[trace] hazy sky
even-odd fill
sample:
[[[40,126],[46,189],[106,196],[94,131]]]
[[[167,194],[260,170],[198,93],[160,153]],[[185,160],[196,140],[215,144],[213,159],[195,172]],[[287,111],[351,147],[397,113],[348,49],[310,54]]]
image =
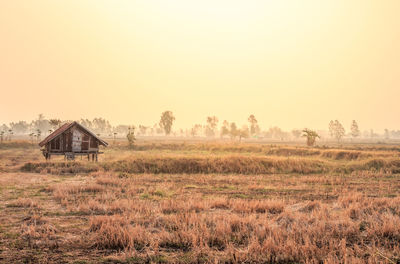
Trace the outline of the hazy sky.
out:
[[[348,131],[352,119],[358,120],[361,129],[400,129],[400,1],[350,0],[315,1],[255,0],[242,1],[228,0],[158,0],[127,1],[75,0],[66,1],[42,0],[34,1],[0,0],[0,124],[18,120],[31,120],[41,113],[48,117],[67,119],[91,118],[101,116],[118,123],[151,125],[158,121],[162,111],[171,110],[176,115],[176,127],[190,127],[195,123],[205,123],[206,116],[211,115],[241,124],[245,123],[249,114],[254,114],[263,128],[276,125],[286,129],[307,127],[325,130],[330,119],[339,119]]]

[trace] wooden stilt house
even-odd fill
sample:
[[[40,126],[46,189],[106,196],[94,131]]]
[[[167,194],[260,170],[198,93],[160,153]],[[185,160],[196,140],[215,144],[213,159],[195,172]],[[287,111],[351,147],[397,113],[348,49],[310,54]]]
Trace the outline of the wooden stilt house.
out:
[[[106,147],[108,143],[101,139],[95,134],[88,129],[76,122],[68,123],[63,125],[48,136],[42,141],[38,144],[41,148],[42,152],[46,159],[50,159],[52,155],[64,155],[65,159],[74,160],[76,155],[87,156],[89,161],[91,156],[93,161],[98,159],[98,154],[101,154],[99,147],[102,146]]]

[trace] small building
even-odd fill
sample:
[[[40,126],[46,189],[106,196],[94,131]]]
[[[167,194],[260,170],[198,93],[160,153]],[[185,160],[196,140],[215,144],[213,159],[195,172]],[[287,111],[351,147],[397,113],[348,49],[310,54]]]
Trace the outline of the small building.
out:
[[[99,147],[102,146],[106,147],[108,143],[101,139],[95,134],[88,129],[76,122],[68,123],[63,125],[48,136],[44,140],[39,143],[39,145],[42,149],[41,150],[47,161],[53,155],[64,155],[65,159],[74,160],[76,155],[87,156],[90,161],[90,155],[92,156],[92,160],[98,160],[98,154],[103,153],[99,151]]]

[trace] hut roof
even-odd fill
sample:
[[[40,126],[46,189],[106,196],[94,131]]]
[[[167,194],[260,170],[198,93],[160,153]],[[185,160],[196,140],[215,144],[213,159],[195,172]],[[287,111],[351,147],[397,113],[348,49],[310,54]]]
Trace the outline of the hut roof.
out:
[[[106,146],[109,144],[103,140],[96,135],[87,128],[75,121],[71,123],[67,123],[63,125],[57,129],[52,133],[49,135],[42,141],[39,144],[40,147],[44,146],[46,144],[55,138],[59,135],[66,131],[75,125],[92,136],[98,140],[101,145]]]

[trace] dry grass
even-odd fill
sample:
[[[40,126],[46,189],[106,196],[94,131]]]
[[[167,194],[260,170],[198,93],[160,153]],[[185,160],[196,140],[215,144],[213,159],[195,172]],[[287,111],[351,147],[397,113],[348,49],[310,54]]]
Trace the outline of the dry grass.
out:
[[[90,221],[87,235],[95,248],[103,250],[122,250],[142,259],[159,255],[166,256],[169,262],[183,262],[183,258],[192,263],[206,259],[208,263],[216,260],[224,262],[292,262],[313,263],[326,262],[334,263],[346,261],[353,262],[382,262],[382,255],[394,261],[400,257],[396,252],[400,252],[400,200],[398,196],[398,185],[391,189],[390,182],[384,184],[382,180],[392,175],[368,174],[331,177],[323,175],[250,176],[240,175],[167,175],[157,176],[149,174],[122,177],[118,174],[95,173],[90,175],[92,182],[107,187],[93,196],[88,196],[82,191],[69,196],[79,188],[71,185],[63,198],[65,208],[75,214],[88,215]],[[358,192],[360,185],[352,186],[356,182],[363,179],[367,182],[363,189],[365,193]],[[385,190],[397,197],[394,198],[380,197]],[[53,192],[58,193],[59,189],[66,189],[63,185],[55,185]],[[370,192],[368,185],[372,188],[377,182],[377,178],[381,185]],[[291,189],[292,184],[296,186],[295,190]],[[326,188],[319,191],[313,188]]]
[[[0,239],[3,245],[0,252],[0,258],[9,262],[28,263],[61,263],[77,261],[92,263],[324,263],[393,263],[400,261],[400,181],[398,155],[394,148],[381,148],[367,147],[358,149],[308,148],[289,146],[277,146],[202,144],[162,144],[153,146],[147,143],[133,152],[119,147],[108,150],[100,163],[76,162],[32,162],[33,151],[24,157],[19,149],[12,155],[13,162],[5,155],[10,149],[0,151],[1,160],[6,172],[1,173],[0,182],[1,193],[0,208],[4,212],[0,217]],[[39,173],[20,173],[21,167],[26,171]]]
[[[122,160],[110,162],[92,163],[78,162],[26,162],[20,169],[24,172],[29,172],[59,174],[66,174],[87,173],[99,171],[110,171],[130,173],[141,173],[190,174],[214,173],[225,174],[260,174],[283,173],[299,173],[303,174],[328,173],[351,173],[357,171],[383,171],[389,173],[400,173],[400,160],[396,158],[370,158],[361,160],[345,162],[337,162],[330,160],[318,158],[300,157],[259,157],[239,156],[210,157],[176,157],[166,156],[156,157],[152,156],[146,157],[132,157]]]

